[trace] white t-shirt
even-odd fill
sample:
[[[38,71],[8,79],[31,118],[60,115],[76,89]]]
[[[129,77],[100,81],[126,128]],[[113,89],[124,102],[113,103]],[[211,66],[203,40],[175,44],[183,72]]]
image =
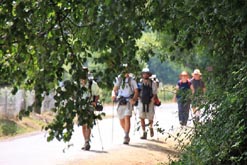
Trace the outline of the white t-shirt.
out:
[[[118,88],[118,96],[129,97],[134,93],[134,90],[138,88],[137,85],[136,81],[133,79],[129,77],[130,78],[125,78],[124,80],[125,82],[123,87],[123,82],[122,78],[118,78],[115,84],[115,86],[119,87]]]
[[[91,93],[92,97],[91,95],[90,97],[90,92],[88,91],[83,93],[83,98],[85,98],[89,97],[94,98],[92,96],[97,96],[99,95],[100,91],[100,89],[97,83],[98,82],[93,81],[91,87]],[[89,83],[88,80],[85,86],[87,88],[89,88]]]

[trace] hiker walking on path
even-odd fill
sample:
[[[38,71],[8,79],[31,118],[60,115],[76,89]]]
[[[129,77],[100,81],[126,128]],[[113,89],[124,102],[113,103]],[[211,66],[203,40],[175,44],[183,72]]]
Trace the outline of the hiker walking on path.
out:
[[[117,106],[117,112],[120,122],[120,124],[122,128],[124,131],[124,139],[123,144],[129,144],[130,140],[129,134],[130,130],[131,122],[130,124],[130,119],[132,115],[133,106],[136,102],[138,98],[138,92],[137,83],[134,79],[129,76],[128,68],[127,67],[129,66],[125,66],[123,73],[116,79],[116,82],[113,89],[112,95],[112,99],[113,101],[117,101],[118,105]]]
[[[139,115],[141,122],[141,126],[143,133],[143,134],[141,137],[141,139],[147,139],[147,133],[145,127],[146,127],[145,120],[146,119],[148,119],[149,123],[148,125],[149,125],[150,136],[152,137],[154,136],[153,125],[154,113],[155,115],[154,106],[154,101],[157,96],[157,87],[156,82],[152,81],[150,78],[150,77],[152,74],[147,67],[142,70],[141,76],[142,75],[140,91],[140,96]]]
[[[201,104],[202,106],[203,96],[205,94],[206,90],[205,84],[202,80],[201,77],[202,75],[199,69],[195,69],[193,73],[192,74],[193,78],[191,79],[191,83],[194,89],[194,93],[192,103],[192,107],[193,113],[195,117],[195,122],[199,122],[200,118],[200,110],[199,108]]]
[[[93,79],[94,78],[89,79],[88,74],[88,69],[87,67],[83,67],[84,72],[86,72],[85,76],[82,76],[80,80],[81,86],[82,88],[86,88],[88,90],[83,94],[83,98],[85,99],[89,99],[93,107],[91,108],[93,109],[89,109],[85,110],[90,114],[88,115],[93,117],[94,109],[95,108],[97,103],[99,99],[99,97],[100,89],[98,85]],[[90,150],[90,141],[91,131],[91,127],[86,124],[85,123],[82,127],[82,132],[84,139],[85,144],[84,145],[82,148],[82,150]]]
[[[192,86],[190,81],[189,78],[189,74],[185,71],[183,71],[180,75],[180,79],[178,82],[176,86],[176,93],[174,96],[174,101],[177,101],[178,106],[178,110],[179,122],[181,126],[186,126],[189,117],[189,113],[191,101],[191,96],[194,92],[193,86]]]

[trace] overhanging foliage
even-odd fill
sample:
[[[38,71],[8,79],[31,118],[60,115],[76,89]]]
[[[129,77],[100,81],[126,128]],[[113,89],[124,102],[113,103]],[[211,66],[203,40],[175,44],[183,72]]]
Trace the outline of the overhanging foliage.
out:
[[[180,160],[184,162],[207,164],[235,163],[240,164],[246,161],[246,149],[241,146],[246,146],[246,120],[246,85],[244,85],[246,74],[245,62],[247,58],[246,52],[247,46],[247,19],[247,2],[240,0],[233,1],[227,0],[220,1],[210,0],[205,1],[179,0],[167,0],[163,1],[155,0],[138,0],[134,1],[126,0],[98,0],[94,1],[82,0],[22,1],[2,1],[0,8],[0,65],[1,83],[9,84],[17,89],[21,87],[36,90],[36,107],[39,107],[43,92],[48,92],[53,89],[59,94],[56,99],[61,102],[66,101],[65,107],[57,106],[55,111],[59,114],[53,124],[48,127],[51,132],[49,140],[55,138],[66,141],[70,140],[73,131],[71,123],[76,114],[88,117],[87,113],[81,115],[78,108],[88,108],[83,100],[70,101],[73,93],[78,93],[78,97],[84,92],[79,90],[78,81],[82,73],[80,68],[86,63],[88,58],[93,58],[93,62],[104,64],[104,68],[96,74],[101,77],[102,85],[110,87],[113,79],[120,70],[120,64],[128,62],[130,69],[136,70],[139,63],[135,57],[137,49],[135,40],[140,38],[143,31],[148,30],[158,31],[168,35],[172,41],[165,44],[167,50],[164,52],[172,52],[166,57],[184,64],[189,64],[193,61],[192,69],[197,66],[196,59],[200,59],[200,54],[206,55],[208,60],[205,64],[214,70],[208,74],[208,105],[217,105],[215,111],[208,109],[208,115],[213,116],[213,120],[197,130],[201,136],[195,136],[192,141],[192,147],[187,149],[189,156],[185,154]],[[62,80],[65,73],[65,67],[70,66],[68,72],[72,77],[67,86],[69,90],[66,94],[56,85]],[[80,123],[91,123],[91,118]],[[101,56],[92,56],[96,51]],[[147,52],[143,52],[144,61],[146,58]],[[203,137],[207,137],[207,144]],[[220,138],[219,131],[223,134]]]

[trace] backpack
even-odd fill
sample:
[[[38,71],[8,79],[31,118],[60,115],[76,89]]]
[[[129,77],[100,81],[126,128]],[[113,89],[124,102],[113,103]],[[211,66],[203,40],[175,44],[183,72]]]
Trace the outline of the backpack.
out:
[[[128,77],[128,82],[127,82],[130,88],[132,93],[129,98],[132,98],[134,95],[134,89],[131,83],[131,82],[133,78],[132,77]],[[120,105],[126,105],[127,103],[127,102],[126,98],[122,97],[120,97],[118,101],[119,101]],[[125,81],[123,83],[123,79],[121,77],[118,77],[118,81],[120,86],[124,86],[125,82]],[[137,100],[134,105],[135,106],[139,105],[138,104],[138,100]],[[125,80],[125,77],[124,79]]]
[[[103,110],[103,106],[101,102],[99,101],[101,100],[97,100],[97,102],[96,101],[96,96],[92,95],[92,86],[94,82],[92,81],[94,80],[88,80],[89,82],[88,81],[89,85],[88,88],[90,95],[91,99],[92,97],[92,102],[95,102],[96,102],[96,104],[95,108],[94,106],[95,111],[102,111]]]
[[[128,82],[127,82],[130,88],[132,93],[134,92],[134,90],[131,84],[132,78],[133,77],[128,77]],[[123,84],[123,78],[119,77],[118,76],[118,80],[121,87],[122,84],[122,87],[125,83],[125,81],[124,82]],[[124,81],[125,79],[124,77]]]
[[[145,83],[142,83],[141,88],[141,100],[143,104],[143,109],[144,113],[146,110],[148,113],[149,109],[149,105],[151,101],[152,96],[153,98],[152,85],[153,81],[152,80],[148,80],[150,81],[150,84],[146,85],[143,84]]]

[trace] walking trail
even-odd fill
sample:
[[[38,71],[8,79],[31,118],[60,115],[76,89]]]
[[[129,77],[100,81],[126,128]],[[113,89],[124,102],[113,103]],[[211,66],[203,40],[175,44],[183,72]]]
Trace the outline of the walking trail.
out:
[[[169,135],[176,135],[177,131],[181,132],[180,127],[178,122],[177,105],[173,103],[166,103],[156,108],[156,113],[154,121],[155,125],[154,137],[150,138],[149,131],[147,140],[140,140],[141,132],[138,128],[139,126],[139,119],[135,110],[131,119],[130,145],[123,145],[123,139],[124,133],[120,126],[118,118],[116,116],[116,111],[110,106],[105,106],[104,111],[108,117],[100,121],[97,121],[95,126],[92,131],[91,146],[90,151],[80,150],[84,142],[82,136],[81,127],[75,126],[73,135],[71,141],[68,143],[59,142],[55,140],[48,142],[46,140],[47,136],[47,132],[40,132],[27,136],[23,136],[12,139],[0,140],[0,165],[14,165],[18,164],[33,165],[44,165],[42,164],[51,165],[111,165],[115,164],[120,165],[146,165],[167,164],[171,158],[174,160],[179,153],[176,147],[178,143],[172,138],[168,138]],[[165,134],[158,133],[156,128],[160,128],[164,129]],[[67,148],[68,144],[71,146]]]

